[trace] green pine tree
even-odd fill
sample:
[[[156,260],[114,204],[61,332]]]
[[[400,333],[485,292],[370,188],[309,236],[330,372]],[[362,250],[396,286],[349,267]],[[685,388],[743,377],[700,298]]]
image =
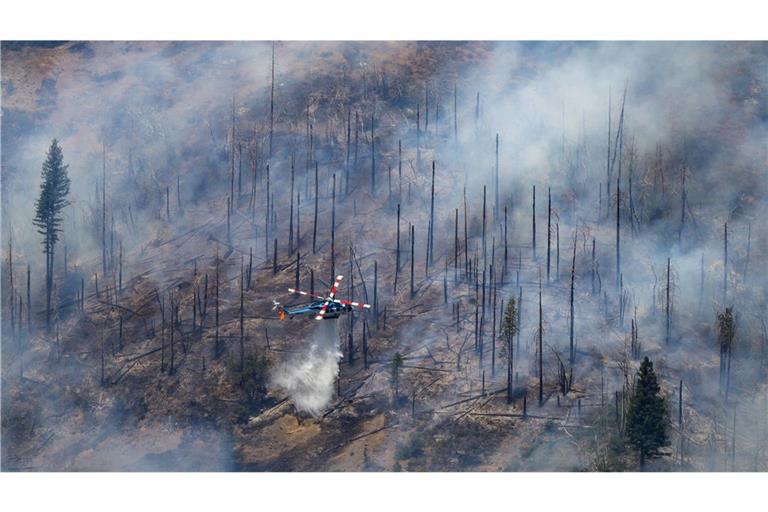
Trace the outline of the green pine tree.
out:
[[[50,329],[51,305],[51,297],[53,281],[53,269],[55,245],[59,239],[63,221],[62,211],[69,203],[66,198],[70,188],[70,180],[67,174],[68,165],[63,164],[63,154],[57,140],[54,138],[48,151],[46,159],[42,166],[40,192],[39,198],[35,201],[35,216],[32,222],[37,228],[39,234],[43,236],[43,252],[46,256],[46,325]]]
[[[501,324],[501,336],[505,343],[507,362],[507,403],[511,403],[512,397],[512,387],[514,367],[514,351],[513,342],[518,330],[517,319],[518,316],[517,305],[515,298],[510,298],[505,311]]]
[[[653,368],[653,364],[646,356],[638,369],[634,392],[631,397],[626,419],[627,423],[627,434],[630,444],[639,452],[641,469],[643,468],[647,459],[657,457],[661,447],[668,445],[667,427],[669,422],[667,405],[664,397],[660,395],[660,388]]]

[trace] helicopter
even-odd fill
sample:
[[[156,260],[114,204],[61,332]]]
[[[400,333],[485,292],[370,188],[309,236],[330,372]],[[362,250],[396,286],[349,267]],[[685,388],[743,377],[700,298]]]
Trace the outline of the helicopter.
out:
[[[273,310],[279,311],[279,316],[280,320],[284,320],[287,316],[290,320],[295,316],[306,314],[313,314],[315,320],[323,320],[336,319],[343,314],[351,311],[355,308],[359,308],[365,310],[369,309],[373,306],[367,304],[335,298],[336,293],[343,276],[338,274],[334,283],[329,292],[327,297],[312,294],[308,292],[292,288],[288,288],[289,292],[294,294],[312,297],[315,299],[308,303],[298,305],[291,307],[286,307],[276,300],[273,300]]]

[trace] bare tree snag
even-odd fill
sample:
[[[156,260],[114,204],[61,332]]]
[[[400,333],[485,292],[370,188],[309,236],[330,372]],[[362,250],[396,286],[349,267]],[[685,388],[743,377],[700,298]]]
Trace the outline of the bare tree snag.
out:
[[[428,250],[428,257],[427,274],[430,265],[433,263],[434,249],[433,243],[434,237],[434,207],[435,185],[435,162],[433,159],[432,164],[431,196],[430,209],[429,231]]]
[[[465,277],[467,280],[471,279],[470,276],[469,255],[468,234],[468,218],[467,209],[466,188],[466,184],[463,189],[464,223],[464,241]]]
[[[444,287],[444,304],[447,304],[448,300],[448,291],[447,280],[448,264],[447,257],[445,261],[444,277],[443,281]]]
[[[411,233],[410,240],[411,244],[410,271],[410,297],[413,298],[414,296],[414,263],[415,259],[414,256],[415,234],[415,229],[413,225],[411,227]]]
[[[402,203],[402,147],[401,140],[398,140],[398,205]]]
[[[273,154],[273,145],[274,123],[274,102],[275,80],[275,43],[273,40],[272,45],[271,72],[270,101],[269,136],[269,158],[271,162]]]
[[[499,135],[500,134],[496,133],[495,144],[495,191],[494,214],[494,223],[498,219],[499,213]]]
[[[332,207],[331,240],[331,278],[333,279],[335,276],[335,225],[336,209],[335,205],[336,201],[335,199],[336,195],[336,176],[334,172],[332,179]]]
[[[728,225],[725,221],[724,228],[724,234],[723,241],[724,239],[723,273],[723,307],[727,306],[728,282]]]
[[[503,285],[506,281],[506,276],[508,272],[508,214],[506,205],[504,208],[504,262],[501,282]]]
[[[351,136],[351,109],[348,109],[347,116],[346,143],[345,173],[345,198],[349,195],[350,167]]]
[[[454,121],[454,141],[458,142],[458,124],[457,120],[458,116],[457,111],[457,86],[454,82],[454,93],[453,97],[454,101],[453,107]]]
[[[295,159],[292,155],[291,160],[290,199],[289,227],[289,254],[293,254],[294,250],[294,241],[293,239],[294,233],[293,229],[294,225],[294,194],[295,172]]]
[[[106,237],[106,148],[104,143],[102,143],[102,213],[102,231],[101,235],[102,249],[102,272],[105,276],[107,272]],[[167,214],[168,221],[170,219],[169,214]],[[166,188],[166,196],[168,193],[167,186]]]
[[[533,184],[532,201],[532,258],[534,261],[537,259],[536,254],[536,188]]]
[[[671,266],[670,262],[670,258],[668,256],[667,261],[666,284],[665,294],[666,292],[665,311],[665,341],[668,346],[671,341],[671,302],[670,298],[671,293],[670,272]]]
[[[219,262],[218,251],[216,257],[215,282],[215,335],[214,358],[218,358],[221,352],[219,328],[220,326],[220,314],[219,310],[220,302],[220,279]]]
[[[244,341],[245,337],[244,330],[244,292],[245,288],[244,283],[244,264],[241,256],[240,288],[240,297],[239,320],[240,335],[239,339],[240,357],[239,363],[241,375],[244,370],[244,364],[245,356]],[[297,277],[298,275],[298,255],[297,257]]]
[[[458,260],[459,262],[458,254],[459,250],[458,229],[458,219],[459,217],[458,212],[458,208],[455,209],[454,238],[454,285],[458,284]]]
[[[482,239],[483,261],[483,267],[485,271],[487,264],[487,257],[486,234],[486,225],[487,221],[486,210],[486,187],[484,184],[483,189],[483,204],[482,227]]]
[[[176,315],[175,314],[175,305],[173,296],[172,292],[169,293],[170,311],[170,332],[169,343],[170,351],[169,374],[173,375],[175,371],[175,347],[174,336]]]
[[[371,116],[371,195],[374,196],[375,194],[375,188],[376,182],[375,177],[375,105],[374,107],[374,111]]]
[[[574,296],[575,288],[575,271],[576,255],[577,233],[574,231],[574,238],[572,262],[571,275],[570,298],[570,314],[569,337],[569,362],[572,370],[575,360],[575,339],[574,335],[575,321]]]
[[[539,380],[538,396],[539,406],[542,406],[543,402],[543,318],[542,295],[541,273],[539,270],[539,314],[538,337],[538,382]]]
[[[556,269],[555,281],[559,281],[560,272],[559,274],[560,266],[560,247],[559,226],[559,222],[555,224],[556,242],[556,260],[555,271]]]
[[[417,161],[417,165],[416,167],[417,171],[421,169],[420,162],[421,156],[420,149],[421,145],[420,144],[420,105],[421,104],[417,103],[416,122],[416,137],[417,135],[416,141]]]
[[[591,262],[591,291],[594,296],[596,290],[595,288],[596,266],[596,241],[594,236],[592,241]]]
[[[28,334],[32,334],[32,328],[31,313],[32,309],[31,296],[31,269],[30,265],[27,265],[27,284],[26,288],[27,294],[27,330]]]
[[[397,288],[399,271],[400,267],[400,229],[400,218],[401,220],[400,211],[400,203],[398,203],[397,208],[397,228],[396,251],[396,258],[395,273],[393,290],[393,294],[397,294]]]
[[[549,284],[550,280],[551,254],[551,215],[552,211],[551,204],[551,188],[548,187],[548,195],[547,236],[547,255],[546,276],[547,284]]]
[[[232,96],[231,129],[230,160],[230,195],[231,201],[229,205],[230,209],[234,207],[234,192],[235,170],[235,147],[236,143],[235,124],[235,95]]]
[[[313,234],[313,239],[312,246],[313,254],[317,253],[316,252],[317,225],[318,221],[318,210],[319,192],[318,169],[318,164],[319,163],[315,162],[315,181],[314,204],[314,211]]]

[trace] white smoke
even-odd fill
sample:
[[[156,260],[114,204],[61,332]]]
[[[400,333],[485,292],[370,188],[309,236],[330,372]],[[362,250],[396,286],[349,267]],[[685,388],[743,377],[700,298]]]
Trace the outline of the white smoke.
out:
[[[298,411],[308,413],[315,417],[319,417],[331,401],[333,397],[334,385],[339,372],[339,362],[342,356],[338,346],[339,337],[336,321],[320,321],[307,348],[276,367],[271,376],[271,383],[287,392]]]

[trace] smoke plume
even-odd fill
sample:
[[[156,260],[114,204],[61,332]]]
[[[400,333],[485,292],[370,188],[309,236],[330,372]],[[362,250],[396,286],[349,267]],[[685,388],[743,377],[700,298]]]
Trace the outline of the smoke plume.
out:
[[[331,401],[333,396],[334,387],[339,371],[339,362],[342,355],[338,348],[339,335],[335,321],[322,321],[316,329],[308,346],[297,354],[292,354],[290,358],[276,367],[271,376],[272,385],[282,388],[290,397],[299,412],[308,413],[315,417],[319,417]]]

